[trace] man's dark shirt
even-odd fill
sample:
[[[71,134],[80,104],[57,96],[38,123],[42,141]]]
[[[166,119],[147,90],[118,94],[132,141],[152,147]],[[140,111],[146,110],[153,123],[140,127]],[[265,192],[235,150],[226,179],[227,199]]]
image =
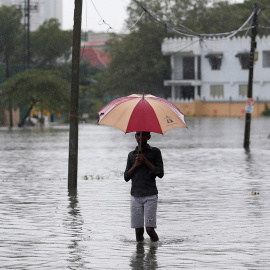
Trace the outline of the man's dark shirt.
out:
[[[131,178],[132,179],[131,194],[132,196],[139,197],[149,196],[158,194],[155,177],[163,178],[164,173],[163,166],[163,162],[161,153],[159,149],[155,147],[151,147],[148,143],[147,146],[142,152],[146,159],[148,159],[154,166],[154,172],[149,169],[147,165],[143,163],[141,166],[136,168]],[[128,175],[128,172],[131,168],[135,162],[138,151],[138,146],[136,149],[130,152],[128,156],[126,169],[124,174],[124,178],[127,183],[130,179]]]

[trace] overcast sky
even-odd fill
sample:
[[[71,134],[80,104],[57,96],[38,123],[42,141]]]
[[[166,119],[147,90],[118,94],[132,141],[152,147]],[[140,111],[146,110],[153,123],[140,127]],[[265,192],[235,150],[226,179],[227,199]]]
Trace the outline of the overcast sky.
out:
[[[124,22],[127,17],[126,8],[130,2],[130,0],[83,0],[82,21],[82,30],[92,30],[96,32],[107,32],[110,26],[114,30],[109,32],[118,32],[122,31],[123,26]],[[63,30],[73,29],[74,4],[74,0],[63,0]],[[101,23],[103,19],[108,25]]]
[[[97,32],[113,32],[123,32],[124,21],[127,19],[126,7],[127,7],[131,0],[83,0],[82,21],[82,31],[91,30]],[[73,29],[74,4],[74,0],[63,0],[63,30]],[[228,0],[232,3],[237,2],[243,2],[243,0]],[[102,20],[104,20],[106,24],[102,23]],[[113,30],[109,30],[109,27],[113,28]]]

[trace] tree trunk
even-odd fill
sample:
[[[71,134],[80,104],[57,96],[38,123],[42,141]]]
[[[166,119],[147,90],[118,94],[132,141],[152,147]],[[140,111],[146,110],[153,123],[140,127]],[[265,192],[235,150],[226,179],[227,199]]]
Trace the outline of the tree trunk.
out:
[[[13,126],[13,112],[12,108],[13,110],[12,101],[10,97],[9,98],[9,128],[11,129]],[[9,68],[9,55],[8,57],[7,52],[5,57],[6,67],[6,79],[9,79],[10,75]]]
[[[26,114],[23,119],[22,119],[18,125],[18,127],[22,127],[23,126],[26,119],[30,113],[32,109],[36,102],[33,102],[31,106],[28,110]]]

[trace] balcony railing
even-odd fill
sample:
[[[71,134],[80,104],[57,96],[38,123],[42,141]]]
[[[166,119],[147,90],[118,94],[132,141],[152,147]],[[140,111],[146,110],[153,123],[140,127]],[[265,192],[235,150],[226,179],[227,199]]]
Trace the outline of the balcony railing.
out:
[[[197,76],[194,75],[196,74],[187,74],[189,75],[185,74],[184,76],[183,72],[173,72],[172,75],[171,80],[195,80],[195,77],[197,78],[196,80],[200,80],[200,74],[201,73],[197,72]]]

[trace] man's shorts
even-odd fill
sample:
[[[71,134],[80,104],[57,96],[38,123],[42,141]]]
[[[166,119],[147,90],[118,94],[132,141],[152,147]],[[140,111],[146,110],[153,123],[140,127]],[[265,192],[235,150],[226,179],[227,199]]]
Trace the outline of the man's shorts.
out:
[[[158,195],[153,195],[151,196],[141,197],[137,197],[131,196],[131,228],[141,228],[145,226],[148,227],[152,227],[156,228],[156,217],[157,207]]]

